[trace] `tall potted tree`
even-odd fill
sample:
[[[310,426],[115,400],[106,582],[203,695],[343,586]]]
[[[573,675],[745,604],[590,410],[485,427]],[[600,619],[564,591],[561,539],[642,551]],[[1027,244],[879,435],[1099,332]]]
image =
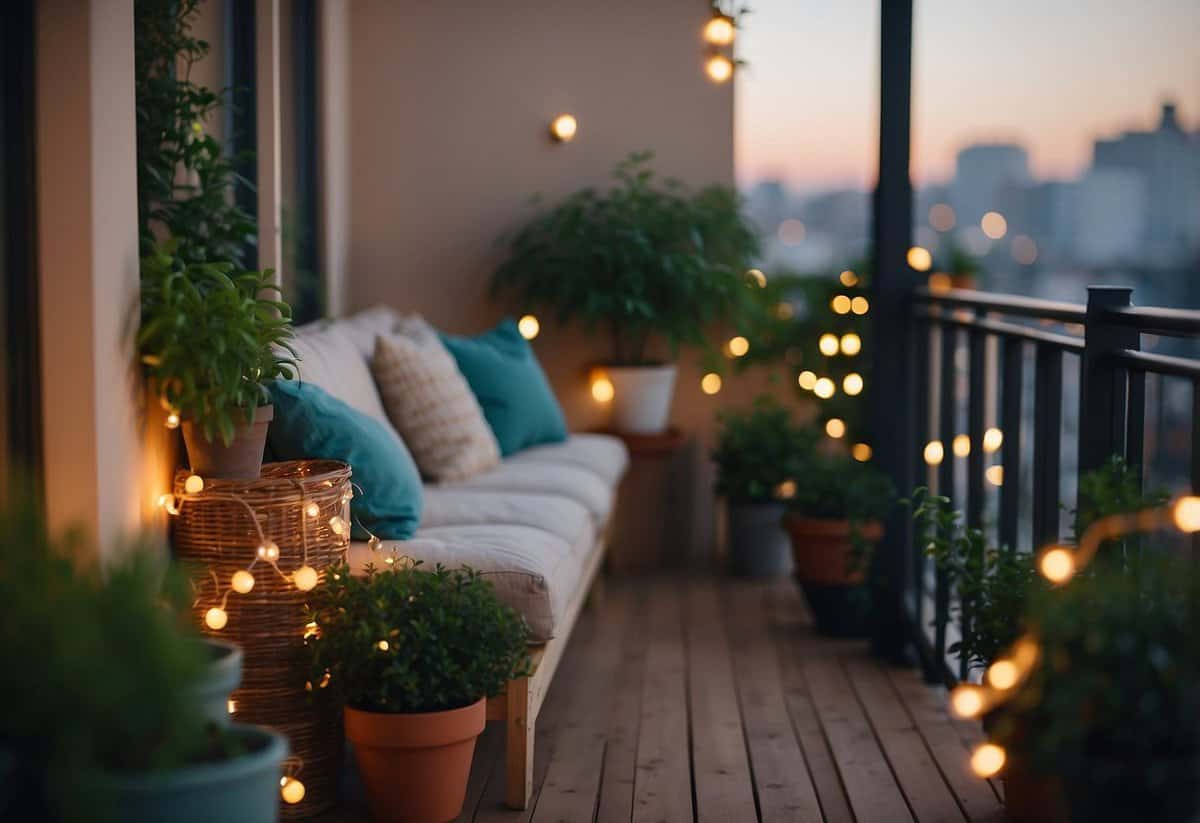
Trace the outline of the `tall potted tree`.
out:
[[[334,567],[309,600],[317,632],[307,640],[312,662],[311,682],[328,686],[314,691],[343,703],[347,738],[352,744],[372,812],[377,820],[443,823],[461,813],[475,742],[486,722],[486,698],[500,693],[510,679],[527,673],[529,630],[522,617],[498,601],[490,582],[472,570],[425,569],[402,562],[382,571],[369,566],[364,577],[351,576],[348,566]]]
[[[614,389],[612,400],[613,425],[627,433],[658,433],[667,427],[676,372],[673,360],[682,346],[708,346],[706,334],[715,324],[736,323],[757,283],[745,273],[758,248],[757,234],[741,214],[738,194],[728,187],[710,186],[693,193],[674,180],[658,183],[649,165],[652,153],[633,153],[614,169],[615,186],[602,193],[590,188],[577,192],[524,227],[513,237],[510,258],[494,273],[493,291],[513,293],[523,306],[548,308],[560,322],[579,321],[587,330],[604,329],[611,342],[611,360],[602,366]]]

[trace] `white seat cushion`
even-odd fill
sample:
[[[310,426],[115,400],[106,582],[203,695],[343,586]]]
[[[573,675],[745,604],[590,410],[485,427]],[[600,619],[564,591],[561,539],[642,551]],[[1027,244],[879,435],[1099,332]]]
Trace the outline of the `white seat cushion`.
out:
[[[354,346],[364,360],[369,362],[374,350],[376,336],[392,333],[401,315],[393,309],[384,305],[377,305],[338,320],[334,324],[339,330]]]
[[[468,525],[513,525],[537,528],[554,534],[568,542],[572,547],[591,542],[596,534],[589,511],[581,504],[563,496],[435,486],[426,486],[423,491],[422,528]]]
[[[332,396],[386,425],[389,430],[393,428],[385,412],[367,362],[340,328],[340,323],[328,324],[310,324],[297,329],[292,345],[299,356],[299,376],[302,381],[316,385]]]
[[[594,543],[588,534],[584,545],[571,546],[562,538],[543,530],[525,526],[480,524],[423,528],[409,541],[385,541],[379,554],[373,554],[365,542],[351,543],[347,561],[356,574],[369,562],[383,569],[384,558],[392,552],[423,561],[429,568],[439,563],[449,568],[469,566],[485,574],[493,584],[500,601],[521,613],[528,623],[534,640],[543,642],[551,638],[580,585],[583,565]]]
[[[502,492],[563,496],[582,504],[588,511],[596,524],[606,524],[614,503],[615,487],[588,469],[561,463],[511,460],[507,458],[497,467],[451,487],[465,489],[487,489]]]
[[[579,433],[570,435],[566,441],[535,446],[512,455],[506,460],[516,463],[554,463],[570,465],[588,469],[613,486],[619,482],[629,464],[628,450],[620,438],[610,435],[594,433]]]

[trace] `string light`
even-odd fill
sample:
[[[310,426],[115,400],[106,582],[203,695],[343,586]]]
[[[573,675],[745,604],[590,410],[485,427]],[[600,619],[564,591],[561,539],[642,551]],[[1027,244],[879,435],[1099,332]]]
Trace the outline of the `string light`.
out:
[[[306,640],[313,637],[319,637],[319,627],[316,621],[311,621],[305,625],[305,629],[303,635],[303,639]]]
[[[1200,497],[1190,496],[1184,496],[1173,507],[1172,516],[1176,527],[1183,532],[1190,533],[1200,531]]]
[[[831,379],[827,377],[820,377],[815,383],[813,389],[814,393],[821,399],[829,399],[835,394],[836,390],[835,385]]]
[[[856,396],[860,394],[864,387],[864,382],[862,376],[857,373],[849,373],[843,379],[843,391],[850,396]]]
[[[941,442],[934,440],[927,443],[923,451],[923,456],[927,465],[934,466],[938,465],[944,460],[944,449]]]
[[[576,118],[569,114],[561,114],[552,121],[550,128],[552,138],[557,142],[570,142],[576,136],[578,125]]]
[[[259,558],[269,562],[273,562],[278,559],[280,552],[278,545],[272,541],[267,540],[258,546],[256,553]]]
[[[855,443],[851,450],[851,453],[854,459],[859,462],[868,462],[873,455],[873,451],[869,445],[865,443]]]
[[[749,342],[744,336],[735,336],[729,340],[727,345],[729,353],[734,357],[742,357],[749,351]]]
[[[866,315],[869,310],[869,301],[864,296],[855,296],[851,302],[851,311],[856,315]]]
[[[984,234],[991,240],[998,240],[1003,238],[1007,232],[1007,221],[1001,213],[993,211],[989,211],[981,217],[980,226]]]
[[[839,338],[835,335],[830,333],[826,333],[821,335],[818,341],[818,347],[821,353],[828,357],[836,355],[839,349]]]
[[[205,615],[205,622],[208,627],[214,631],[218,631],[224,628],[228,621],[228,617],[227,613],[223,608],[214,606],[209,609]]]
[[[723,83],[727,81],[731,78],[733,72],[734,66],[731,60],[723,54],[714,54],[708,58],[705,65],[705,69],[710,79],[717,83]]]
[[[281,779],[281,797],[287,803],[293,805],[300,803],[303,799],[305,795],[305,787],[303,783],[297,779],[289,776],[286,776]]]
[[[204,488],[204,482],[202,477],[193,473],[187,477],[184,486],[185,492],[189,494],[199,494]]]
[[[846,428],[844,421],[839,418],[830,418],[826,423],[825,428],[826,434],[830,437],[836,439],[842,438],[845,434]]]
[[[936,272],[929,275],[927,283],[929,290],[935,294],[942,294],[952,290],[953,282],[949,274],[942,272]]]
[[[346,521],[340,515],[335,515],[330,517],[328,523],[331,530],[335,535],[342,536],[346,533],[347,529]]]
[[[798,376],[797,381],[799,386],[805,390],[813,390],[817,382],[817,377],[815,373],[810,370],[803,370]]]
[[[849,288],[856,286],[859,282],[859,277],[851,270],[843,270],[839,276],[839,280],[842,285]]]
[[[962,718],[974,718],[980,714],[984,706],[983,698],[978,687],[968,684],[961,684],[953,689],[950,696],[951,709],[956,715]]]
[[[747,276],[760,288],[765,288],[767,284],[767,279],[764,272],[756,268],[752,268],[747,271]]]
[[[985,471],[985,477],[989,483],[1000,488],[1003,484],[1004,470],[1002,465],[994,465],[988,467]]]
[[[839,315],[844,315],[850,313],[852,309],[852,301],[850,297],[846,295],[840,294],[831,299],[831,307],[834,312]]]
[[[166,493],[159,496],[158,501],[158,505],[166,510],[170,515],[178,515],[180,512],[175,495]]]
[[[1062,547],[1054,547],[1044,552],[1039,562],[1039,568],[1044,576],[1050,581],[1057,584],[1065,583],[1074,575],[1076,568],[1075,560],[1072,551]]]
[[[518,322],[518,329],[522,337],[527,340],[531,340],[537,337],[540,330],[540,324],[537,318],[531,314],[527,314],[520,318]]]
[[[777,485],[775,489],[775,497],[782,499],[790,499],[795,496],[797,489],[797,485],[794,480],[788,479]]]
[[[926,272],[932,267],[932,255],[928,250],[920,246],[914,246],[909,248],[906,254],[906,261],[911,268],[918,272]]]
[[[615,395],[615,387],[609,378],[601,376],[593,380],[591,386],[591,393],[594,400],[601,403],[606,403],[611,401]]]
[[[249,571],[243,570],[239,570],[233,574],[231,581],[231,585],[234,590],[241,594],[249,593],[253,588],[255,584],[255,578]]]
[[[172,411],[166,416],[165,423],[166,428],[171,429],[177,429],[180,425],[181,421],[178,413]]]
[[[704,375],[701,380],[701,388],[704,393],[708,395],[714,395],[720,391],[722,386],[722,380],[719,374],[711,372]]]
[[[955,456],[962,458],[969,455],[971,448],[971,442],[969,436],[963,434],[959,434],[952,440],[952,450]]]
[[[385,652],[389,650],[390,646],[388,641],[385,639],[377,642],[376,647],[381,651]]]
[[[728,46],[734,41],[736,29],[732,19],[726,15],[714,11],[714,15],[706,24],[704,28],[704,39],[709,43],[716,46]]]
[[[982,442],[985,453],[993,453],[999,450],[1003,442],[1003,433],[999,428],[991,427],[985,431]]]
[[[316,570],[309,565],[305,564],[295,571],[292,576],[293,585],[301,591],[310,591],[315,588],[318,582],[318,574]]]
[[[987,683],[994,688],[1002,691],[1010,689],[1018,682],[1020,672],[1015,662],[1008,659],[1002,658],[997,660],[987,669]]]
[[[232,715],[236,713],[237,705],[234,699],[231,698],[227,700],[227,710],[228,714]]]
[[[851,356],[855,356],[861,351],[862,343],[860,336],[855,333],[847,333],[842,336],[840,342],[841,351],[844,355]]]
[[[315,518],[319,515],[320,511],[319,505],[315,502],[309,502],[305,507],[305,514],[310,518]]]
[[[1006,753],[1003,748],[993,743],[984,743],[976,748],[971,757],[971,766],[976,775],[982,778],[987,778],[995,775],[1003,768],[1006,761]]]

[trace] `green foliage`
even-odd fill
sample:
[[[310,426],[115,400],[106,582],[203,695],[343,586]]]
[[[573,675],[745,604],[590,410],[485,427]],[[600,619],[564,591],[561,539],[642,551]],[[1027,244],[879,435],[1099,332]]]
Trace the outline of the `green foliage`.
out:
[[[0,653],[8,673],[0,679],[0,701],[9,708],[0,716],[0,746],[13,753],[34,782],[26,802],[50,805],[63,820],[98,820],[86,779],[93,770],[132,772],[170,768],[212,756],[213,736],[189,691],[206,665],[207,652],[187,625],[188,590],[185,581],[158,561],[164,550],[143,542],[116,548],[122,559],[103,570],[80,566],[96,549],[76,534],[52,540],[36,508],[24,499],[0,511],[0,601],[5,605],[0,627]],[[47,819],[32,812],[27,819]]]
[[[469,569],[448,570],[439,565],[432,571],[414,567],[369,568],[365,577],[354,577],[345,565],[333,568],[310,597],[311,619],[319,625],[318,635],[308,640],[313,682],[318,683],[330,672],[329,688],[339,700],[361,710],[391,713],[417,713],[460,708],[501,692],[508,680],[527,673],[529,629],[520,614],[497,601],[492,585],[480,573]]]
[[[1200,599],[1194,568],[1165,552],[1148,550],[1143,557],[1133,558],[1125,571],[1113,564],[1094,566],[1064,587],[1041,591],[1031,602],[1030,621],[1041,642],[1042,653],[1037,666],[1009,704],[999,711],[993,734],[1006,745],[1030,753],[1039,768],[1071,776],[1081,776],[1094,756],[1116,757],[1128,765],[1151,769],[1160,758],[1196,755],[1199,727],[1197,722],[1200,650],[1195,631],[1196,606]]]
[[[1104,517],[1117,514],[1126,514],[1164,506],[1169,501],[1169,495],[1161,489],[1143,493],[1140,474],[1120,456],[1114,454],[1102,468],[1081,476],[1077,500],[1077,509],[1072,512],[1074,521],[1074,533],[1076,542],[1091,524]]]
[[[853,523],[860,524],[884,518],[895,501],[895,488],[888,476],[867,463],[858,462],[843,454],[829,454],[817,453],[793,476],[797,490],[791,501],[790,509],[806,517],[849,520]]]
[[[163,402],[184,418],[198,424],[210,442],[219,434],[226,445],[232,442],[237,424],[252,421],[256,407],[270,401],[266,383],[277,378],[294,376],[294,359],[279,355],[277,346],[290,351],[290,309],[286,303],[261,296],[275,290],[270,271],[234,274],[231,263],[184,263],[171,255],[173,248],[169,245],[142,260],[142,324],[137,341],[148,376],[155,382]]]
[[[798,476],[814,453],[816,434],[812,429],[795,423],[789,410],[768,395],[757,397],[750,411],[724,411],[718,417],[720,427],[716,448],[712,455],[718,470],[716,492],[733,501],[759,501],[773,498],[780,483]]]
[[[530,223],[512,239],[511,256],[494,274],[493,291],[512,292],[523,306],[552,309],[560,322],[579,320],[588,331],[600,326],[611,335],[615,365],[641,365],[649,362],[649,342],[657,336],[666,339],[674,356],[682,345],[707,347],[706,332],[713,324],[737,323],[757,287],[744,273],[758,249],[757,234],[741,214],[739,196],[730,188],[712,185],[693,194],[673,179],[658,185],[650,166],[651,152],[635,153],[617,165],[613,175],[617,183],[606,192],[582,189]]]
[[[235,186],[251,186],[238,175],[216,139],[204,131],[203,123],[225,103],[221,95],[190,80],[192,68],[209,54],[209,43],[192,36],[191,28],[201,0],[135,0],[135,73],[139,235],[143,254],[150,254],[158,238],[165,235],[178,239],[178,256],[187,264],[227,259],[241,268],[245,250],[256,241],[256,220],[237,205],[232,195]]]
[[[916,539],[923,543],[926,555],[934,561],[957,596],[950,606],[950,615],[957,620],[961,631],[961,640],[950,645],[947,651],[967,660],[968,666],[985,668],[1024,632],[1026,606],[1033,591],[1046,585],[1037,571],[1034,555],[1006,547],[988,547],[982,530],[964,527],[962,514],[953,509],[949,498],[932,494],[924,487],[915,490],[910,501],[916,526]]]

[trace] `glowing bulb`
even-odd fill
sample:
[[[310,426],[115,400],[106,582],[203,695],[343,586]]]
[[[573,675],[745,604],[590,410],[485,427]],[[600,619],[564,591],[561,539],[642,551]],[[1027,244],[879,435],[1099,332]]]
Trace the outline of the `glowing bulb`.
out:
[[[225,610],[219,607],[212,607],[205,613],[205,623],[210,629],[218,631],[224,628],[228,621],[228,616]]]
[[[718,46],[727,46],[732,43],[735,37],[735,27],[733,21],[725,15],[715,14],[707,23],[704,28],[704,38],[708,43]]]
[[[952,288],[953,282],[949,274],[942,272],[937,272],[929,275],[928,280],[928,287],[930,291],[936,294],[946,293]]]
[[[955,437],[952,442],[952,450],[955,456],[962,458],[969,455],[971,448],[971,444],[969,436],[964,434],[960,434]]]
[[[828,436],[835,439],[840,439],[845,435],[846,427],[844,421],[838,418],[831,418],[826,422],[825,429]]]
[[[862,343],[860,336],[855,333],[847,333],[842,336],[840,342],[840,346],[842,353],[848,356],[855,356],[861,351]]]
[[[994,662],[987,670],[987,678],[989,685],[1001,691],[1010,689],[1016,684],[1019,677],[1019,671],[1015,662],[1007,659],[1001,659]]]
[[[518,322],[518,329],[522,337],[527,340],[531,340],[537,337],[540,330],[540,323],[534,315],[528,314],[520,318]]]
[[[749,349],[749,342],[745,337],[737,336],[730,339],[727,345],[730,354],[735,357],[740,357],[745,355]]]
[[[591,393],[595,401],[602,403],[606,403],[612,400],[615,395],[615,388],[612,382],[606,377],[598,377],[591,383]]]
[[[236,713],[236,701],[232,699],[227,699],[227,710],[228,714],[232,715]]]
[[[758,269],[752,268],[747,271],[747,276],[754,281],[757,286],[761,288],[765,288],[767,284],[767,279],[764,273]]]
[[[821,353],[827,357],[836,355],[839,349],[839,340],[837,336],[833,334],[827,333],[820,336],[818,346]]]
[[[850,396],[856,396],[861,393],[864,387],[864,382],[862,376],[857,373],[850,373],[845,376],[843,380],[843,391]]]
[[[281,797],[286,803],[294,805],[301,802],[305,795],[305,785],[300,781],[291,777],[285,777],[281,779]]]
[[[303,639],[307,640],[311,637],[319,637],[319,627],[316,621],[307,622],[303,635]]]
[[[385,639],[386,640],[381,640],[376,644],[378,649],[381,651],[388,651],[390,647],[389,642]]]
[[[558,142],[570,142],[576,135],[578,126],[576,118],[569,114],[561,114],[554,119],[551,124],[551,135]]]
[[[865,443],[857,443],[852,447],[851,452],[854,459],[859,462],[866,462],[870,460],[874,452],[869,445]]]
[[[952,691],[950,697],[951,710],[958,716],[964,718],[973,718],[978,716],[983,708],[984,702],[979,689],[975,685],[964,684],[956,687]]]
[[[309,502],[305,507],[305,514],[311,518],[315,518],[319,515],[320,511],[319,505],[315,502]]]
[[[1181,531],[1192,533],[1200,531],[1200,497],[1192,496],[1186,496],[1179,499],[1173,509],[1173,518],[1176,525]]]
[[[199,494],[204,488],[204,481],[202,477],[196,474],[192,474],[187,477],[184,486],[185,492],[189,494]]]
[[[175,429],[179,427],[181,420],[177,412],[170,412],[165,419],[165,426],[169,429]]]
[[[995,427],[990,427],[985,431],[982,442],[983,448],[986,453],[993,453],[1000,449],[1003,442],[1003,434],[1001,430]]]
[[[782,499],[790,499],[794,497],[797,489],[795,481],[790,479],[782,482],[775,487],[775,497]]]
[[[318,572],[309,565],[303,565],[292,574],[292,583],[301,591],[310,591],[318,584]]]
[[[851,305],[851,310],[856,315],[864,315],[868,313],[869,309],[869,302],[866,297],[857,296],[853,298]]]
[[[992,743],[984,743],[977,747],[971,755],[971,768],[978,777],[987,778],[995,775],[1003,768],[1006,761],[1006,751],[1001,747]]]
[[[1003,485],[1003,465],[994,465],[989,467],[985,471],[985,477],[990,484],[999,487]]]
[[[341,536],[345,534],[346,530],[346,522],[341,516],[335,515],[329,519],[328,523],[331,530],[335,535]]]
[[[1073,554],[1070,550],[1060,547],[1055,547],[1045,552],[1039,562],[1039,567],[1043,575],[1051,582],[1060,584],[1066,582],[1074,575],[1076,566]]]
[[[1007,221],[1000,213],[993,211],[988,211],[981,219],[980,226],[984,234],[991,240],[998,240],[1004,237],[1007,232]]]
[[[821,377],[815,383],[813,389],[814,393],[821,399],[830,399],[835,393],[836,389],[835,385],[831,379],[827,377]]]
[[[859,282],[859,278],[856,273],[850,270],[843,270],[839,276],[839,280],[842,285],[846,287],[855,287]]]
[[[924,448],[923,454],[925,462],[929,465],[934,466],[938,465],[944,460],[944,449],[941,441],[929,441]]]
[[[710,395],[714,395],[720,391],[722,386],[722,380],[719,374],[710,372],[703,376],[701,382],[701,388],[704,393]]]
[[[732,75],[734,66],[731,60],[726,56],[719,54],[714,54],[706,61],[705,68],[708,75],[714,82],[723,83],[729,80]]]
[[[813,390],[817,382],[817,377],[815,373],[809,370],[803,370],[798,376],[797,381],[799,386],[805,390]]]
[[[280,552],[278,545],[271,540],[267,540],[257,548],[257,556],[261,559],[272,562],[278,559]]]
[[[253,588],[255,584],[255,579],[252,573],[245,570],[239,570],[233,574],[231,582],[232,589],[241,594],[249,593]]]
[[[852,299],[846,295],[836,295],[831,301],[831,308],[836,314],[843,315],[850,313],[852,306]]]
[[[914,246],[909,248],[906,254],[906,259],[910,267],[916,271],[921,272],[928,271],[932,265],[932,255],[928,250],[920,246]]]
[[[178,515],[180,510],[177,504],[177,500],[173,494],[167,493],[159,496],[157,503],[160,507],[165,509],[170,515]]]

